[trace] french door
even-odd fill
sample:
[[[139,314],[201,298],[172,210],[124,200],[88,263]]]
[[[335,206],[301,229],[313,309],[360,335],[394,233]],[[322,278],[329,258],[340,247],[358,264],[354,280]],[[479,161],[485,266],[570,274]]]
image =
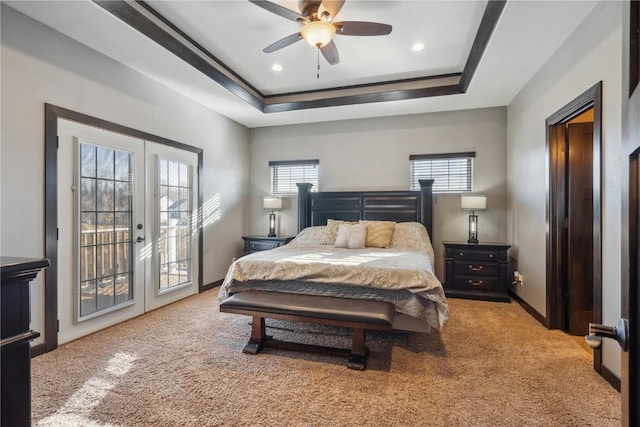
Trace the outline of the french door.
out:
[[[59,343],[67,342],[139,315],[197,292],[197,247],[196,243],[197,185],[197,154],[120,134],[60,119],[58,123],[59,150],[58,155],[58,190],[59,254],[58,289]]]
[[[198,269],[197,242],[197,216],[200,211],[197,207],[198,195],[196,174],[198,161],[198,154],[147,141],[145,165],[152,165],[146,169],[147,199],[153,205],[148,207],[146,221],[148,235],[152,236],[151,240],[145,239],[145,251],[153,256],[146,256],[145,281],[150,285],[145,287],[145,311],[154,309],[198,292],[197,273]]]

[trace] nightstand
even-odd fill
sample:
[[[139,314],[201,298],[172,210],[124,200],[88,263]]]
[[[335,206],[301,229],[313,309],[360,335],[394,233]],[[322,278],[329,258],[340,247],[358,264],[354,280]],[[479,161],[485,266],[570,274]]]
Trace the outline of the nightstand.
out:
[[[255,252],[267,250],[282,246],[286,244],[294,238],[292,237],[275,237],[257,236],[241,236],[244,241],[244,246],[243,255],[247,255]]]
[[[509,283],[509,263],[508,252],[510,245],[499,243],[484,243],[472,244],[461,242],[443,242],[445,250],[445,265],[446,275],[445,292],[447,296],[474,299],[507,302],[511,301],[508,291]]]

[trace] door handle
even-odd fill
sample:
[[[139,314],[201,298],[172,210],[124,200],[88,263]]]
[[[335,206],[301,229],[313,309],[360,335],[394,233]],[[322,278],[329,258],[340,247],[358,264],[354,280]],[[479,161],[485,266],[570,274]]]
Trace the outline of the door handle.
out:
[[[138,238],[137,236],[136,243],[140,243],[145,241],[145,237],[139,236]]]
[[[621,317],[616,326],[606,326],[601,324],[591,323],[589,325],[589,335],[585,336],[585,339],[588,345],[593,349],[601,348],[600,347],[602,343],[602,338],[610,338],[616,340],[624,352],[628,350],[628,320]]]

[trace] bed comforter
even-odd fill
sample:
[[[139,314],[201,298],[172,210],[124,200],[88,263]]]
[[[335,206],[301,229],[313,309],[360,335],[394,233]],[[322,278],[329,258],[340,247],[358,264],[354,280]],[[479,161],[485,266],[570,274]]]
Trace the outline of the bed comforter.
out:
[[[331,245],[321,244],[324,227],[311,227],[304,230],[289,244],[272,250],[254,253],[236,260],[230,267],[219,292],[219,300],[222,301],[232,294],[246,290],[262,290],[354,298],[382,300],[393,303],[396,311],[427,321],[434,328],[441,331],[448,319],[448,308],[443,288],[433,271],[433,250],[425,229],[420,223],[398,223],[390,247],[386,249],[375,248],[353,249],[336,248]]]

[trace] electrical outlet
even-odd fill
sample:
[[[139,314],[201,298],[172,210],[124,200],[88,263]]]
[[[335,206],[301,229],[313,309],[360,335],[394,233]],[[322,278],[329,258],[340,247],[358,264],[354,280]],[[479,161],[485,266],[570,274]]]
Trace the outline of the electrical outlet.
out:
[[[523,277],[521,273],[517,271],[514,271],[514,274],[513,283],[518,285],[523,286],[524,284]]]

